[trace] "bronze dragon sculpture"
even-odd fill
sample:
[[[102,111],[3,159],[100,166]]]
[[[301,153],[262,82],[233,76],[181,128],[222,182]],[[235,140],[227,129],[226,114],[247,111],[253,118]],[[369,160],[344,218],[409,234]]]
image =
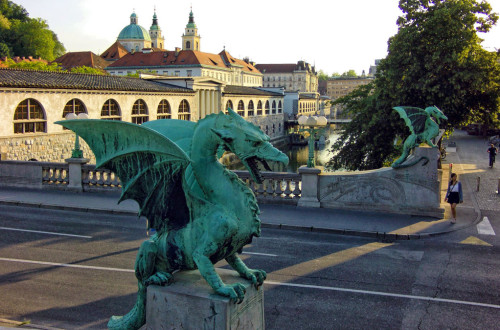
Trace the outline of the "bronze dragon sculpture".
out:
[[[241,302],[245,294],[243,285],[238,283],[229,285],[222,282],[213,265],[223,259],[244,278],[251,280],[257,286],[261,286],[266,277],[265,270],[249,269],[238,256],[244,246],[260,235],[259,207],[252,191],[234,174],[218,162],[216,155],[221,149],[233,152],[249,170],[254,181],[261,184],[263,180],[256,163],[260,162],[269,170],[266,160],[288,163],[287,156],[272,146],[268,137],[256,126],[246,121],[231,109],[228,114],[220,113],[207,116],[196,123],[172,119],[151,121],[139,126],[131,123],[101,120],[66,120],[57,123],[72,130],[85,140],[95,154],[98,167],[104,167],[116,172],[122,183],[122,195],[120,200],[133,199],[139,203],[140,215],[147,217],[149,226],[158,232],[140,246],[135,263],[135,274],[138,281],[138,292],[136,304],[126,316],[113,316],[108,323],[109,329],[139,329],[145,322],[146,290],[148,285],[167,285],[172,279],[172,271],[197,269],[216,293]]]
[[[441,110],[434,106],[427,107],[425,110],[417,107],[400,106],[394,108],[405,122],[409,129],[410,129],[411,135],[406,138],[403,145],[403,153],[392,165],[393,168],[403,168],[412,166],[418,163],[419,161],[424,160],[424,166],[429,160],[425,157],[411,161],[408,158],[411,152],[422,143],[426,143],[433,148],[438,148],[431,140],[439,134],[439,128],[440,120],[446,120],[448,119]],[[437,123],[432,119],[436,119]]]

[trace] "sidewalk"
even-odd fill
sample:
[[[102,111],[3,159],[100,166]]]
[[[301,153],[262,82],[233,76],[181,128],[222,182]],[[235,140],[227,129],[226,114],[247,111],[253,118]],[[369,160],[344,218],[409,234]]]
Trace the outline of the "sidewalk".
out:
[[[293,206],[264,204],[260,204],[262,225],[263,228],[276,228],[373,237],[384,239],[415,239],[437,235],[465,228],[477,222],[479,218],[479,210],[472,202],[473,193],[468,186],[464,185],[464,198],[466,202],[460,206],[458,219],[458,223],[453,225],[448,221],[450,217],[445,213],[445,219],[437,219],[428,217],[357,211],[351,211],[317,208],[301,208]],[[97,192],[76,193],[54,190],[33,190],[10,188],[0,188],[0,204],[26,206],[38,208],[48,208],[77,211],[136,215],[139,207],[135,201],[127,200],[118,205],[119,194],[109,192],[95,193]],[[442,196],[445,194],[448,175],[448,164],[443,165]],[[450,154],[448,159],[457,163],[458,155]],[[449,205],[440,205],[449,212]]]

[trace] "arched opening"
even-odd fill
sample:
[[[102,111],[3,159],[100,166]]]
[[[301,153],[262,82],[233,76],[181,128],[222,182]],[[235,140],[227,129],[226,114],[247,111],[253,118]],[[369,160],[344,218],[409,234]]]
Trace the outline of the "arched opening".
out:
[[[244,117],[244,113],[245,111],[244,104],[242,100],[240,100],[238,104],[238,109],[237,113],[241,116]]]
[[[121,120],[121,113],[120,108],[117,102],[113,99],[108,99],[103,105],[102,109],[101,110],[101,119],[108,120]]]
[[[34,99],[30,98],[21,102],[16,108],[14,115],[13,122],[14,126],[13,126],[15,134],[32,133],[45,133],[47,127],[46,116],[44,111],[40,103]]]
[[[160,101],[160,102],[157,109],[157,119],[171,119],[171,110],[169,102],[165,99],[164,99]]]
[[[188,102],[185,99],[181,101],[181,102],[178,109],[178,118],[179,120],[183,120],[190,121],[190,107]]]
[[[267,100],[265,104],[265,114],[268,115],[270,114],[270,107],[269,100]]]
[[[257,106],[257,116],[263,115],[262,114],[262,103],[259,99]]]
[[[131,115],[132,119],[132,123],[140,125],[141,124],[148,121],[149,118],[147,105],[144,100],[140,99],[137,99],[132,107],[132,111]]]
[[[250,100],[248,105],[248,109],[247,114],[249,116],[254,116],[254,102],[251,100]]]
[[[273,100],[272,105],[272,114],[276,114],[276,101]]]
[[[225,111],[227,114],[227,109],[228,109],[234,110],[233,104],[231,100],[228,100],[226,103]]]

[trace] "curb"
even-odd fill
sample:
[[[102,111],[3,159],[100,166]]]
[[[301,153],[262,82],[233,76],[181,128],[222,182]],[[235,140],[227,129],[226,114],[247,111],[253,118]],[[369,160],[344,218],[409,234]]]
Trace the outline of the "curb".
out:
[[[296,226],[292,225],[277,224],[261,223],[262,228],[276,229],[289,230],[311,232],[333,234],[351,236],[374,238],[382,240],[388,240],[392,241],[397,240],[411,240],[428,238],[434,235],[427,233],[421,234],[402,234],[370,231],[366,231],[343,229],[316,227],[311,226],[309,227]],[[447,232],[437,233],[440,234],[445,234],[449,232]]]
[[[403,234],[369,231],[331,228],[317,227],[311,226],[307,227],[301,226],[281,224],[261,223],[261,228],[289,230],[296,231],[321,233],[343,235],[348,236],[365,237],[391,241],[400,240],[411,240],[422,239],[445,234],[459,230],[470,226],[470,225],[443,232],[426,233],[420,234]],[[132,215],[137,216],[139,212],[135,211],[117,210],[92,208],[72,206],[63,206],[52,204],[32,203],[21,201],[12,201],[0,200],[0,205],[17,206],[46,209],[73,211],[87,213],[94,213],[120,215]],[[477,218],[476,220],[471,225],[477,222]]]

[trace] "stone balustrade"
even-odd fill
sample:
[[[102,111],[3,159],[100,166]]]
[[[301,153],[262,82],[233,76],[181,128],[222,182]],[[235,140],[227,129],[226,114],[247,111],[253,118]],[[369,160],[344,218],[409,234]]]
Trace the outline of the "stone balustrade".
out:
[[[253,181],[248,171],[234,171],[234,173],[250,187],[260,203],[295,205],[301,207],[320,207],[324,208],[360,210],[441,217],[444,211],[440,206],[440,187],[437,167],[438,151],[434,148],[416,148],[414,155],[415,159],[428,159],[413,166],[401,169],[385,168],[370,171],[325,173],[319,167],[313,168],[301,167],[297,173],[262,172],[263,183],[259,184]],[[87,159],[70,159],[63,163],[0,161],[0,186],[26,187],[39,189],[50,188],[78,191],[92,191],[121,190],[120,178],[107,169],[96,169],[94,165],[86,165]]]

